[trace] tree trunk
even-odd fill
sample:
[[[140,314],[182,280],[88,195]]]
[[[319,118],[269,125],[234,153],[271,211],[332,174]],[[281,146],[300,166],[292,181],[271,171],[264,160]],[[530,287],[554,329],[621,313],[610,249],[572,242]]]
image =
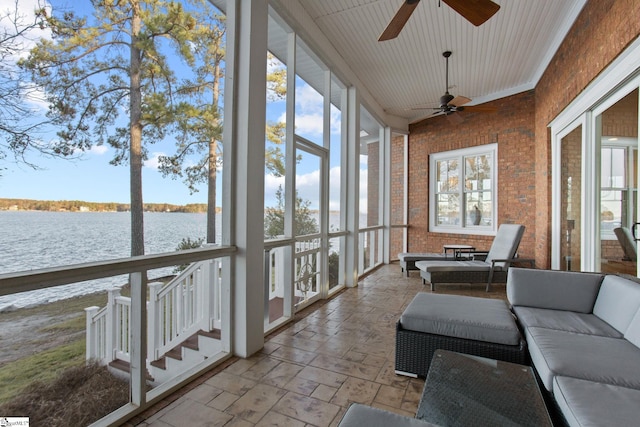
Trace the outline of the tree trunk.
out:
[[[212,139],[209,144],[208,184],[208,196],[207,219],[207,243],[216,243],[216,215],[217,175],[218,145],[216,140]],[[219,83],[221,75],[220,68],[220,60],[216,59],[214,67],[212,93],[213,91],[212,102],[217,109],[219,98]]]
[[[207,243],[216,243],[216,202],[217,168],[217,142],[213,139],[209,144],[209,152],[208,179],[208,196],[207,219]]]
[[[131,230],[131,256],[144,255],[144,231],[142,185],[142,134],[141,111],[142,98],[141,89],[141,53],[138,47],[138,39],[141,29],[141,21],[139,5],[134,4],[133,11],[130,62],[130,174]]]

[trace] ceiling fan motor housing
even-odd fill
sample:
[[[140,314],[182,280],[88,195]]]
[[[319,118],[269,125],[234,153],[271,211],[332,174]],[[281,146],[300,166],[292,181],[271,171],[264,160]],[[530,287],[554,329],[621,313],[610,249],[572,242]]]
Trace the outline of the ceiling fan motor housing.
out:
[[[443,108],[448,107],[449,102],[451,102],[454,98],[455,97],[447,92],[442,96],[440,98],[440,107]]]

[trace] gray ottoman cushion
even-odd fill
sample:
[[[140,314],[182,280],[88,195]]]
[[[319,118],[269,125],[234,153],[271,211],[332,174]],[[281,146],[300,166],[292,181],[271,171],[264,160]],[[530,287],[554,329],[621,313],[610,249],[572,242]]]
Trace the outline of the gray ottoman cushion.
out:
[[[553,394],[569,426],[595,427],[608,425],[613,426],[637,426],[640,419],[640,390],[560,376],[554,378]]]
[[[434,426],[433,424],[413,418],[404,416],[387,411],[359,404],[352,404],[347,411],[338,425],[340,427],[387,427],[391,426],[404,427],[425,427]]]
[[[417,294],[401,315],[400,322],[404,329],[426,333],[508,345],[519,345],[521,337],[514,318],[505,301],[501,300],[453,295],[434,294],[421,292]]]

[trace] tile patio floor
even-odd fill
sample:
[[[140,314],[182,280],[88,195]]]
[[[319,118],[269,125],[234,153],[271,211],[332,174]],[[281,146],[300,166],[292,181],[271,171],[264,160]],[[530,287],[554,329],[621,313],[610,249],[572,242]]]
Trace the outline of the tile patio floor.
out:
[[[347,289],[328,301],[320,302],[296,315],[295,322],[267,337],[263,349],[248,359],[234,359],[223,367],[208,373],[131,421],[127,425],[167,427],[198,426],[336,426],[351,403],[358,402],[414,417],[425,380],[397,376],[394,372],[395,323],[406,306],[418,291],[429,292],[429,287],[423,285],[416,271],[408,278],[400,272],[398,263],[383,267],[360,281],[357,288]],[[483,284],[469,285],[440,285],[436,292],[505,299],[505,285],[494,285],[492,293],[485,293]]]

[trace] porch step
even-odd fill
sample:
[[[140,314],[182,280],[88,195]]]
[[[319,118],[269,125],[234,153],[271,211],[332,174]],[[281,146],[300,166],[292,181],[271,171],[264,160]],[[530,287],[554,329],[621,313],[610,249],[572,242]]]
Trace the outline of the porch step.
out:
[[[118,359],[111,361],[108,365],[109,367],[122,372],[129,374],[130,372],[130,363],[126,361]],[[148,370],[146,370],[146,374],[145,375],[147,380],[153,382],[155,378],[153,378]]]
[[[218,340],[221,338],[221,332],[218,328],[211,331],[200,330],[187,338],[183,342],[167,352],[158,359],[151,362],[151,365],[157,368],[165,370],[167,369],[167,358],[171,358],[177,360],[183,360],[183,347],[195,351],[199,351],[199,336],[205,337]]]

